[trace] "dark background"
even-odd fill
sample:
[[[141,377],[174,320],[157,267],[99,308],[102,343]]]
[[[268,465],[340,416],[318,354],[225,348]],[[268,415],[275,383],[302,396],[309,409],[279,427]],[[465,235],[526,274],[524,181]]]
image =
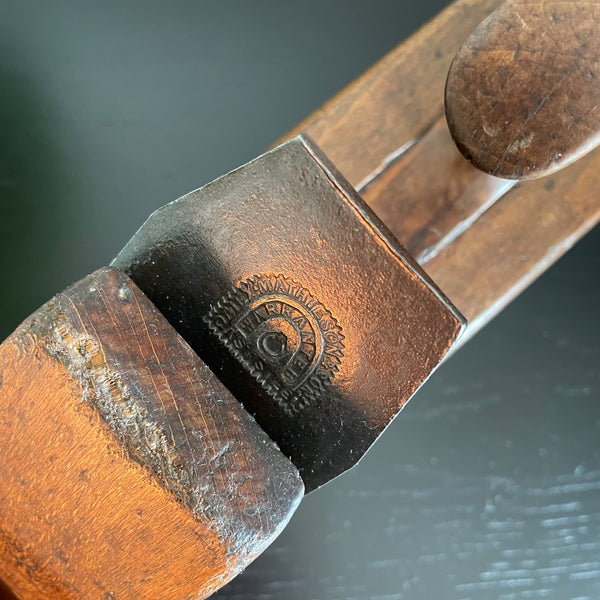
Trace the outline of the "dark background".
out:
[[[109,261],[153,209],[251,159],[431,17],[446,3],[430,0],[248,1],[44,1],[1,0],[0,15],[0,337],[5,337],[22,319],[60,289]],[[600,230],[594,231],[436,373],[356,469],[306,498],[284,534],[243,575],[216,596],[223,599],[442,599],[596,599],[600,597],[600,328],[597,310],[600,298]]]

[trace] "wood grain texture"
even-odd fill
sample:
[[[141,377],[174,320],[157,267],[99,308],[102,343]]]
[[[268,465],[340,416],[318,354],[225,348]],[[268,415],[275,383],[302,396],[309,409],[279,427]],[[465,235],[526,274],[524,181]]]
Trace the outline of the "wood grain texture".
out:
[[[216,593],[218,597],[240,600],[336,600],[351,598],[358,600],[514,600],[600,598],[600,473],[598,284],[600,229],[596,229],[476,338],[437,372],[356,469],[302,502],[286,530],[242,575]],[[333,84],[355,72],[356,63],[399,41],[400,27],[432,9],[436,2],[348,3],[361,10],[339,10],[339,3],[277,3],[279,11],[257,11],[255,2],[211,3],[214,18],[204,19],[205,3],[145,4],[142,12],[128,3],[128,19],[110,3],[98,3],[92,12],[86,4],[63,1],[42,4],[8,0],[2,5],[5,18],[4,46],[3,155],[4,181],[1,222],[3,252],[4,329],[19,316],[6,301],[38,306],[64,278],[88,271],[111,255],[155,206],[258,153],[266,141],[282,134],[281,124],[308,110]],[[273,69],[264,69],[263,56],[276,59],[281,78],[273,79]],[[216,22],[223,52],[212,51]],[[102,77],[115,72],[115,54],[119,55],[117,80]],[[76,233],[59,245],[60,231]],[[334,5],[341,20],[332,28]],[[227,43],[230,32],[236,33],[235,46]],[[35,111],[27,110],[27,99],[34,100]],[[110,116],[111,128],[97,117]],[[239,48],[237,61],[227,49]],[[13,152],[15,140],[25,152]],[[76,94],[66,81],[78,83]],[[8,200],[16,213],[6,212]],[[142,110],[150,101],[155,110]]]
[[[600,204],[596,195],[600,185],[600,153],[594,152],[562,171],[548,178],[515,187],[492,206],[457,239],[426,265],[426,270],[451,299],[459,300],[458,305],[465,313],[470,323],[462,343],[474,334],[568,250],[596,224],[600,217]]]
[[[443,117],[440,117],[403,159],[392,162],[389,166],[363,188],[362,193],[378,216],[390,227],[397,238],[403,240],[407,249],[420,263],[426,263],[464,232],[499,198],[513,186],[513,182],[492,177],[473,167],[461,156],[452,140]]]
[[[463,343],[556,260],[600,219],[600,205],[596,200],[596,174],[600,166],[600,154],[596,151],[569,168],[555,174],[551,181],[518,185],[481,173],[461,160],[445,125],[443,102],[447,71],[455,54],[469,35],[489,13],[499,6],[499,2],[475,0],[458,0],[291,132],[303,130],[310,134],[341,171],[359,190],[366,201],[404,245],[413,252],[428,273],[472,324],[462,339]],[[560,130],[549,127],[549,135]]]
[[[585,598],[595,600],[600,596],[600,421],[599,321],[597,316],[600,230],[596,230],[437,372],[356,469],[305,501],[284,533],[246,572],[216,594],[220,600],[289,600],[353,598],[357,600],[516,600]]]
[[[102,269],[54,298],[23,323],[0,347],[0,444],[3,449],[0,472],[0,573],[19,598],[109,599],[204,598],[232,578],[273,540],[290,518],[304,489],[297,471],[128,278],[114,269]]]
[[[444,113],[443,96],[444,83],[453,58],[462,43],[479,23],[501,4],[501,0],[458,0],[382,59],[353,83],[339,93],[320,109],[299,124],[285,139],[305,131],[315,140],[345,177],[359,190],[417,142]]]
[[[446,90],[446,112],[450,129],[461,152],[479,168],[498,177],[513,179],[531,179],[541,177],[563,168],[594,148],[600,141],[600,1],[565,0],[541,2],[534,0],[509,0],[478,26],[458,52],[449,72]]]

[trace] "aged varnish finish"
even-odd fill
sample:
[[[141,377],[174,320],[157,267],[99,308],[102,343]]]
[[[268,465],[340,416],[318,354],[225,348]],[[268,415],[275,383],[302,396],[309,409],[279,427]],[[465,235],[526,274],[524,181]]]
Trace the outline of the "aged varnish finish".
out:
[[[104,271],[71,289],[35,314],[0,348],[1,379],[0,433],[10,468],[1,471],[0,564],[3,578],[24,598],[171,598],[206,595],[233,576],[276,535],[293,510],[302,492],[296,472],[135,287],[116,272]],[[464,161],[454,146],[444,120],[443,93],[446,74],[454,54],[480,21],[499,5],[499,1],[458,1],[298,128],[309,132],[388,226],[471,321],[471,335],[597,222],[600,160],[596,151],[546,180],[518,185],[482,173]],[[263,338],[266,353],[278,353],[280,338]],[[322,299],[321,290],[298,283],[301,292]],[[373,508],[366,483],[361,489],[367,510]],[[249,273],[230,292],[243,289],[255,274]],[[469,481],[460,480],[456,489],[468,489]],[[409,466],[402,480],[411,481]],[[566,485],[580,479],[576,472]],[[267,274],[276,281],[281,273]]]
[[[24,599],[171,599],[204,598],[234,576],[270,543],[288,521],[302,495],[303,485],[295,468],[128,278],[114,269],[103,269],[79,282],[43,306],[0,346],[0,444],[3,452],[0,473],[0,569],[3,579]]]
[[[547,175],[564,167],[595,148],[600,141],[600,83],[600,2],[571,0],[539,2],[530,0],[509,0],[475,29],[458,53],[449,72],[446,90],[446,111],[449,127],[462,153],[480,169],[498,177],[513,179],[531,179]]]

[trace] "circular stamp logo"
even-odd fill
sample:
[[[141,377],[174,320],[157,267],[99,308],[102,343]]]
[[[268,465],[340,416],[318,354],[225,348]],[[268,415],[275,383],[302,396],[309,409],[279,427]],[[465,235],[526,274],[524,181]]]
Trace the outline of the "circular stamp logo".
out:
[[[257,275],[238,284],[234,290],[212,307],[205,320],[210,329],[287,414],[295,414],[324,395],[342,360],[344,348],[342,330],[333,316],[317,299],[298,283],[282,275]]]

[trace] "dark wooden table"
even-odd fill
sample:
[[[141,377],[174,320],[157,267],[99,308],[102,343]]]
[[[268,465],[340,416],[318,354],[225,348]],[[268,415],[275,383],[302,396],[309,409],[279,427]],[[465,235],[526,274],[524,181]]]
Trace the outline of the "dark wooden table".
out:
[[[171,2],[140,1],[87,4],[64,0],[46,4],[29,0],[5,0],[0,25],[0,269],[0,336],[5,337],[21,320],[55,292],[110,260],[151,210],[253,157],[432,16],[445,2],[338,1]],[[600,230],[595,230],[435,374],[356,469],[306,498],[286,532],[245,574],[215,596],[224,599],[481,599],[600,598],[600,322],[597,310],[600,297]]]

